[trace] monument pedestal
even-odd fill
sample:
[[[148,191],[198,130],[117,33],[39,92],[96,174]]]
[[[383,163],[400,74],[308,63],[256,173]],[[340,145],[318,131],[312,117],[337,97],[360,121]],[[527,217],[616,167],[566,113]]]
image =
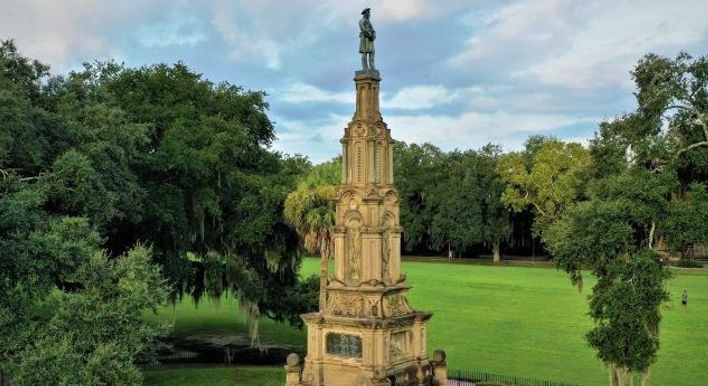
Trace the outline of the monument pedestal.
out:
[[[379,287],[339,288],[335,285],[329,285],[327,307],[324,313],[314,313],[303,315],[308,331],[308,352],[302,377],[303,385],[351,386],[368,385],[427,385],[432,373],[426,352],[426,321],[431,317],[430,313],[414,311],[409,308],[405,295],[407,286]]]

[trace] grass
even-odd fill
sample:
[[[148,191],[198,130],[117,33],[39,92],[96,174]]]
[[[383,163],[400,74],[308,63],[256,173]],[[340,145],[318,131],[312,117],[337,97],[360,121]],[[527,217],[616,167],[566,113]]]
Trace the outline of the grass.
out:
[[[247,336],[248,332],[243,320],[239,314],[236,300],[232,297],[225,297],[216,303],[205,297],[196,308],[192,301],[186,298],[174,307],[166,307],[161,309],[158,314],[159,318],[171,322],[174,326],[173,335],[181,337],[194,336],[237,335]],[[267,318],[261,318],[259,325],[259,335],[262,343],[267,344],[291,345],[304,346],[306,334],[304,330],[300,330],[285,324],[279,323]]]
[[[262,367],[216,368],[188,369],[155,371],[146,373],[144,380],[144,385],[157,386],[191,386],[198,385],[221,386],[231,386],[235,385],[244,386],[265,386],[284,385],[285,381],[285,374],[282,367]]]
[[[580,295],[563,273],[550,268],[458,264],[440,261],[436,262],[404,262],[403,269],[413,287],[408,298],[413,308],[434,312],[428,330],[429,351],[439,348],[446,349],[451,370],[476,370],[542,379],[571,381],[583,385],[607,385],[606,371],[583,339],[592,324],[586,315],[586,298],[593,283],[588,277],[585,284],[586,292]],[[669,284],[675,308],[665,311],[661,329],[661,346],[657,363],[654,367],[654,385],[700,385],[708,375],[705,360],[708,344],[708,275],[685,270],[674,270],[675,276]],[[174,308],[161,311],[160,317],[175,321],[175,335],[208,334],[245,334],[244,324],[237,315],[235,301],[226,298],[219,308],[206,302],[195,309],[188,300]],[[260,326],[263,343],[305,344],[305,332],[264,319]],[[317,273],[319,260],[306,258],[303,268],[303,274]],[[236,370],[224,370],[226,384],[251,385],[239,379],[235,384]],[[685,310],[676,304],[684,287],[689,292],[689,308]],[[198,370],[180,370],[185,372],[185,377]],[[200,384],[222,384],[210,382]]]

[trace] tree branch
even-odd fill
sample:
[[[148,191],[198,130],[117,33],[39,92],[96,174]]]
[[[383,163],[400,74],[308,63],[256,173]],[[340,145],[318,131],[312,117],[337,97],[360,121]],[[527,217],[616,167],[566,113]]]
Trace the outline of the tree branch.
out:
[[[697,147],[702,146],[708,146],[708,139],[707,140],[694,143],[686,147],[681,149],[677,152],[676,157],[680,156],[683,153]],[[708,138],[708,131],[706,134]]]
[[[547,216],[547,213],[541,209],[539,205],[537,203],[533,202],[530,203],[535,207],[535,208],[538,212],[544,216]]]

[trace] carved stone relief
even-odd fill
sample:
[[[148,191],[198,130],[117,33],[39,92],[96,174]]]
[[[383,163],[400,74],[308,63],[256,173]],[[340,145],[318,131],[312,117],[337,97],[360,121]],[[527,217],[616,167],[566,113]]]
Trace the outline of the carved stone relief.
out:
[[[391,254],[391,232],[393,225],[393,219],[389,212],[384,217],[383,225],[382,240],[382,249],[381,253],[382,259],[382,271],[381,273],[382,281],[387,284],[390,282],[389,273],[389,266]]]
[[[392,359],[399,358],[405,356],[408,350],[408,334],[405,330],[400,332],[396,332],[391,334],[391,339],[389,349],[389,354]]]
[[[411,309],[408,304],[407,300],[405,296],[400,294],[389,296],[384,298],[383,305],[384,316],[393,316],[405,314],[411,312]]]
[[[347,260],[347,277],[351,282],[356,282],[360,279],[361,269],[360,271],[362,239],[361,234],[362,229],[360,220],[357,218],[351,218],[346,222],[345,244]]]
[[[332,293],[328,296],[326,309],[328,313],[336,316],[357,317],[363,317],[365,312],[364,307],[364,300],[362,296],[358,295],[345,295],[338,293]]]

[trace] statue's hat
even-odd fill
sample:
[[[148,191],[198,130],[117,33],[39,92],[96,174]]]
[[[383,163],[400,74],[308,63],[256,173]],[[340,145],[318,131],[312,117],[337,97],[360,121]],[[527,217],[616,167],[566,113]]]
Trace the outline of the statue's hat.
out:
[[[370,12],[370,8],[366,7],[368,8],[366,8],[360,13],[363,14],[368,13]]]

